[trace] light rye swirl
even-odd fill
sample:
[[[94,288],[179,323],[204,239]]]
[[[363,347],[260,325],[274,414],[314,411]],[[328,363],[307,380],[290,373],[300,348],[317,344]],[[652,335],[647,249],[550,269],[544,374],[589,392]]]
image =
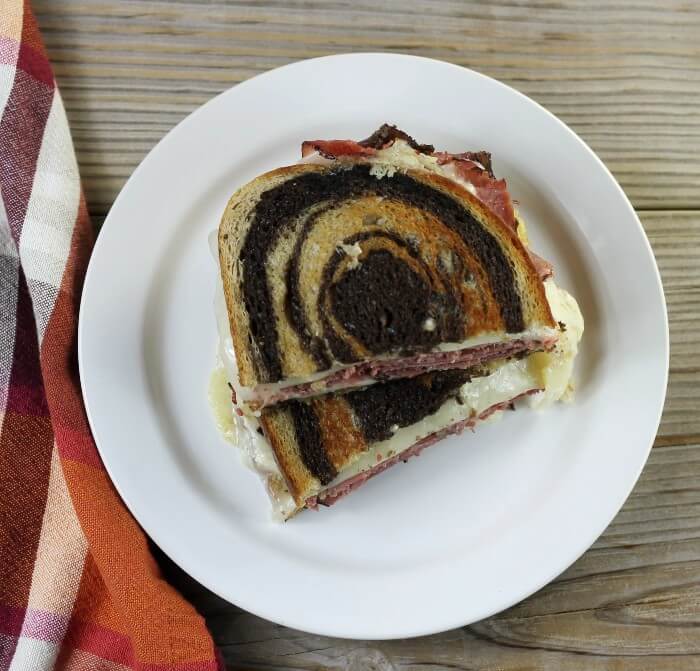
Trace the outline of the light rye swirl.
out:
[[[550,333],[554,325],[539,277],[517,236],[467,191],[447,179],[422,171],[399,172],[380,178],[372,174],[371,166],[360,161],[339,166],[306,165],[280,169],[254,180],[258,193],[251,199],[249,184],[231,198],[219,232],[221,264],[241,384],[247,386],[304,378],[352,364],[435,351],[439,345],[491,334],[533,334],[539,329]],[[524,340],[507,353],[532,350],[533,343]]]

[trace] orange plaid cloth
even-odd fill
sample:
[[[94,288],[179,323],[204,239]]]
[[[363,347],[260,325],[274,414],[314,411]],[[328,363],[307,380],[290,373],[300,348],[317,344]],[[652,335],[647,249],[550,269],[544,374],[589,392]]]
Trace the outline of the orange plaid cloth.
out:
[[[143,534],[118,497],[102,465],[89,430],[80,392],[76,356],[76,338],[79,298],[93,239],[63,105],[30,6],[21,0],[3,0],[0,11],[0,671],[90,670],[211,671],[223,668],[202,618],[161,577]]]

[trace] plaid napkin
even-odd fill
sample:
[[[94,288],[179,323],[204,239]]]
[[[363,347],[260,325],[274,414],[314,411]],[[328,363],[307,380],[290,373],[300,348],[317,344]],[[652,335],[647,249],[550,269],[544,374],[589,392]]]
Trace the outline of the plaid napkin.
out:
[[[76,331],[80,293],[93,239],[63,105],[30,6],[20,0],[0,0],[0,671],[88,670],[211,671],[223,668],[201,617],[161,578],[143,533],[123,506],[102,465],[89,430],[80,392],[76,354]]]

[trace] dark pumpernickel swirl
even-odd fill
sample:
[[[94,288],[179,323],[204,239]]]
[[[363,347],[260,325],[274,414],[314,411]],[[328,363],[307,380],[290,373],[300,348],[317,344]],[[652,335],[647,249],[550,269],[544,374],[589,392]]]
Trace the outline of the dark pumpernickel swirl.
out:
[[[447,399],[457,395],[460,388],[471,379],[473,373],[468,370],[450,370],[431,373],[415,378],[394,380],[380,384],[376,384],[359,391],[347,392],[344,397],[352,408],[365,439],[369,444],[390,438],[398,428],[409,426],[437,412]]]
[[[301,459],[308,470],[324,485],[329,483],[337,476],[337,471],[327,456],[318,417],[311,403],[303,401],[292,400],[285,403],[283,408],[289,411],[293,423],[296,441],[299,447]]]
[[[459,299],[449,283],[444,283],[443,291],[436,291],[427,280],[432,271],[411,244],[392,232],[376,231],[362,232],[348,238],[343,242],[348,245],[370,241],[390,241],[394,246],[404,249],[419,268],[419,272],[385,247],[369,251],[361,263],[350,272],[342,273],[337,282],[332,279],[346,255],[340,250],[336,250],[324,268],[320,290],[319,305],[329,304],[329,311],[322,310],[320,315],[328,347],[339,362],[350,363],[357,361],[356,355],[335,332],[329,320],[329,314],[333,315],[346,332],[354,336],[372,355],[396,350],[406,354],[413,350],[425,351],[444,341],[457,341],[462,335]],[[428,316],[437,322],[434,329],[426,330],[423,325]]]

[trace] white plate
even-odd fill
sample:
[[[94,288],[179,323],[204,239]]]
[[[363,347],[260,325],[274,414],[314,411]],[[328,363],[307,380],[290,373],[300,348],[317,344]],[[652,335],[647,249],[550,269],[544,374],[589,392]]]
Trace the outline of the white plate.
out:
[[[322,58],[293,64],[248,80],[207,103],[172,130],[143,161],[119,195],[100,234],[89,267],[81,307],[78,357],[90,423],[105,465],[130,510],[155,542],[193,577],[229,601],[270,620],[319,634],[374,639],[428,634],[478,620],[513,604],[549,582],[588,548],[619,510],[641,472],[658,426],[667,383],[668,335],[664,298],[656,265],[639,221],[624,194],[604,165],[572,131],[536,103],[501,83],[460,67],[422,58],[383,54],[360,54]],[[535,251],[554,262],[559,283],[577,296],[587,324],[578,365],[577,402],[547,411],[509,413],[501,423],[447,440],[407,465],[396,466],[332,508],[302,514],[285,525],[271,522],[263,487],[216,432],[207,401],[207,384],[216,353],[212,300],[216,272],[206,242],[234,188],[263,171],[297,160],[302,139],[364,137],[384,121],[395,123],[420,140],[451,151],[487,149],[493,153],[496,173],[505,177],[528,222]]]

